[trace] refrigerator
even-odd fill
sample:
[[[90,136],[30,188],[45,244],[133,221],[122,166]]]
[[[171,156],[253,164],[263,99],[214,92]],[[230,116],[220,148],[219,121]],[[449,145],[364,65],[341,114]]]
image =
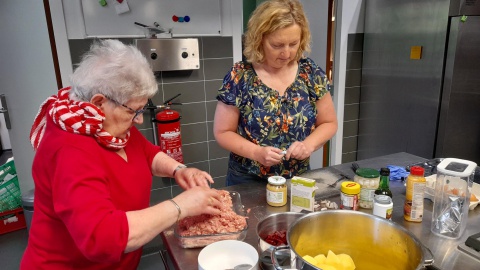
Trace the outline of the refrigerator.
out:
[[[480,165],[480,0],[405,0],[399,1],[377,0],[366,0],[362,73],[359,119],[357,160],[400,152],[406,152],[426,158],[437,158],[454,157],[473,161]]]

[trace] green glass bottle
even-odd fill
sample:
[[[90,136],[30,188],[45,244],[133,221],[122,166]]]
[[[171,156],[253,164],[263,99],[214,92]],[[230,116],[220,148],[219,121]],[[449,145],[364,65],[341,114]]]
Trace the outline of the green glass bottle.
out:
[[[389,187],[389,180],[390,170],[387,168],[381,168],[380,173],[380,181],[379,186],[375,191],[375,196],[378,195],[386,195],[393,199],[392,193]]]

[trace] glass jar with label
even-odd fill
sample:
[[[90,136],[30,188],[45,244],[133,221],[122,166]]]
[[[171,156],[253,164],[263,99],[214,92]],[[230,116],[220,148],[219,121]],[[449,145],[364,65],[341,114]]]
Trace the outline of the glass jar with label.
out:
[[[286,180],[284,177],[278,176],[273,176],[268,178],[268,182],[266,192],[267,203],[272,206],[277,206],[275,207],[284,206],[287,202],[287,191]]]
[[[359,184],[361,188],[360,192],[359,205],[362,208],[368,209],[372,209],[374,201],[375,191],[379,186],[380,175],[378,170],[373,169],[369,168],[360,168],[356,170],[356,174],[354,177],[354,181]]]

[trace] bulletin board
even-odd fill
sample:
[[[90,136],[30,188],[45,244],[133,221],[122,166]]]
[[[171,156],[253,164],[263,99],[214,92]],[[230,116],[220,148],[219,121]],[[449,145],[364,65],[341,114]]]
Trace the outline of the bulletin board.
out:
[[[136,22],[150,26],[154,26],[154,22],[158,23],[160,27],[166,30],[171,29],[174,36],[217,35],[221,35],[221,11],[220,0],[127,0],[119,1],[115,0],[105,0],[106,5],[102,6],[99,0],[81,0],[81,6],[85,29],[86,36],[132,36],[145,35],[148,31],[143,27],[134,24]],[[120,12],[125,11],[125,4],[127,4],[129,11],[122,13]],[[184,18],[189,19],[189,22],[181,22]],[[178,18],[177,22],[174,21],[173,16]],[[120,1],[122,6],[118,6]]]

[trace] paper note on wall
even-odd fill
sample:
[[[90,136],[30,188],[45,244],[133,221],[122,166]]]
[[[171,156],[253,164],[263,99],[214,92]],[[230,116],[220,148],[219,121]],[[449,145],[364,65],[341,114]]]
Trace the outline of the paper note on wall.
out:
[[[414,60],[418,60],[421,59],[422,53],[422,46],[411,46],[410,57],[410,59]]]
[[[123,0],[121,1],[116,1],[115,4],[115,9],[117,14],[122,14],[130,11],[127,1],[128,0]]]

